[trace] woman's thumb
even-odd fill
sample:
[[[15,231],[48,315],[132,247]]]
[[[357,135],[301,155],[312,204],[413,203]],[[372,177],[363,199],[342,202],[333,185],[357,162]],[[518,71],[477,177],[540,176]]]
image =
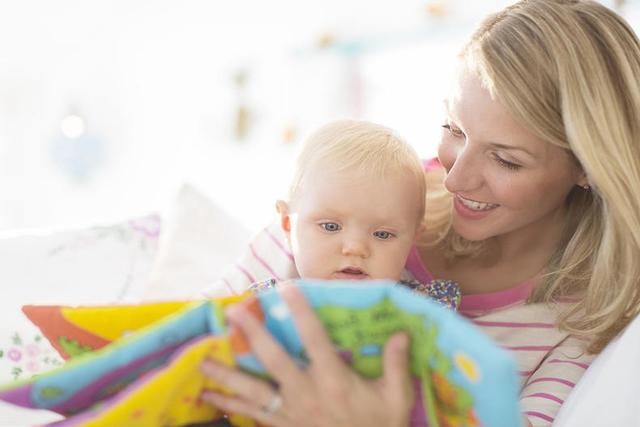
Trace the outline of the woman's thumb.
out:
[[[391,395],[399,397],[403,400],[404,404],[411,404],[413,401],[413,388],[410,371],[409,348],[409,335],[405,332],[398,332],[389,339],[384,348],[383,357],[383,382],[387,392]]]

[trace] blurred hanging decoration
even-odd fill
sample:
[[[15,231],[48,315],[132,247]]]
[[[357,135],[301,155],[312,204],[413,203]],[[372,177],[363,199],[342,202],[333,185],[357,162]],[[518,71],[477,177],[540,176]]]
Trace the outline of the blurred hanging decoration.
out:
[[[252,114],[247,104],[247,93],[248,72],[245,70],[237,70],[233,76],[233,80],[237,96],[237,103],[234,120],[234,138],[238,141],[245,141],[251,129]]]
[[[343,93],[344,99],[340,102],[347,106],[348,114],[355,118],[359,118],[363,116],[366,95],[365,84],[362,74],[361,65],[361,57],[368,51],[367,41],[360,39],[356,39],[346,40],[337,38],[332,32],[326,32],[317,37],[316,47],[321,50],[330,50],[339,54],[343,69],[341,86],[343,86]]]
[[[281,139],[284,144],[288,144],[293,142],[295,140],[297,132],[296,133],[296,128],[293,124],[289,124],[282,129],[281,135]]]
[[[427,2],[426,7],[426,11],[429,17],[434,18],[442,18],[447,14],[447,10],[443,0],[432,0]]]
[[[327,48],[331,46],[335,43],[335,36],[331,33],[327,32],[322,34],[318,37],[316,44],[317,47],[321,49]]]
[[[99,166],[103,165],[105,158],[105,151],[103,143],[101,139],[88,133],[87,128],[86,120],[84,116],[78,112],[72,111],[64,116],[61,121],[59,132],[53,140],[52,149],[52,155],[53,159],[67,176],[77,182],[86,182],[94,175]]]

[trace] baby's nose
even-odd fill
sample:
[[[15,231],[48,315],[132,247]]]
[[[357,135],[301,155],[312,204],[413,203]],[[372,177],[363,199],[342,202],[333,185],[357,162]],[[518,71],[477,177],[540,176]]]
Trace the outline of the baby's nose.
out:
[[[356,256],[366,258],[369,256],[369,251],[368,246],[366,243],[359,240],[352,239],[345,242],[342,249],[342,254],[345,256]]]

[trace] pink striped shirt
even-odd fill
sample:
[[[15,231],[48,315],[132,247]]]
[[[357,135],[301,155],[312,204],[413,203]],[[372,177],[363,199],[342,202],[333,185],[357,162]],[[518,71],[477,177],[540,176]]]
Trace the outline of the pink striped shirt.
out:
[[[252,239],[246,251],[235,264],[223,274],[221,278],[203,291],[204,296],[222,296],[244,292],[250,284],[272,278],[281,280],[299,277],[284,233],[281,229],[278,220],[274,222],[256,234]]]
[[[459,309],[460,313],[469,318],[484,332],[514,355],[522,380],[521,406],[523,411],[534,426],[550,426],[561,405],[589,365],[593,357],[584,351],[584,342],[555,327],[556,312],[553,308],[540,304],[524,304],[534,285],[528,281],[503,291],[472,295],[463,295]],[[274,277],[285,279],[299,277],[284,235],[278,223],[274,222],[255,236],[245,254],[220,280],[205,291],[205,296],[218,296],[244,292],[251,283]],[[433,278],[420,259],[417,249],[413,248],[408,258],[403,279],[417,279],[424,284],[430,282]]]
[[[463,295],[459,309],[460,313],[469,318],[481,329],[503,347],[511,352],[515,358],[521,378],[521,404],[523,412],[534,426],[550,426],[564,401],[590,364],[594,356],[587,354],[584,347],[585,342],[558,329],[554,324],[558,313],[552,307],[541,304],[524,304],[533,289],[533,281],[528,281],[503,291],[483,294]],[[406,270],[419,281],[428,281],[432,278],[419,256],[415,247],[408,259]]]

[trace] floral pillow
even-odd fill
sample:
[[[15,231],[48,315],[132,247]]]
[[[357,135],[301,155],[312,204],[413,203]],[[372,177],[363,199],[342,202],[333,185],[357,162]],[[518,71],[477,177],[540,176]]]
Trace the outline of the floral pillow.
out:
[[[40,332],[22,313],[21,306],[27,304],[103,304],[126,301],[134,301],[139,299],[155,256],[161,222],[158,215],[150,215],[111,225],[53,232],[16,233],[0,235],[0,285],[3,289],[0,307],[3,316],[0,325],[0,383],[29,378],[36,374],[49,370],[62,362],[61,358]]]
[[[62,359],[37,328],[26,319],[19,310],[6,308],[3,316],[3,320],[0,326],[0,383],[5,384],[30,379],[36,375],[52,370],[62,364]],[[44,425],[61,419],[61,415],[48,411],[30,411],[10,405],[0,405],[0,424],[13,426]]]
[[[26,326],[18,327],[12,329],[4,330],[0,334],[0,376],[5,383],[9,380],[16,380],[30,378],[34,375],[51,369],[62,364],[62,359],[49,343],[36,328]],[[26,319],[22,322],[26,323]]]

